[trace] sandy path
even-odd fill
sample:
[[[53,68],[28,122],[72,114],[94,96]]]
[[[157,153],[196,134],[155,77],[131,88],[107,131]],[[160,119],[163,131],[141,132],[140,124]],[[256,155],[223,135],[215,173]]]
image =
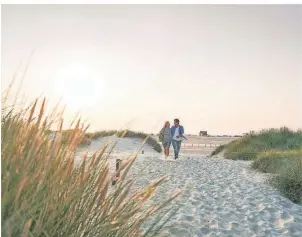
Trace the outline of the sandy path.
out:
[[[183,160],[173,161],[165,161],[154,158],[149,160],[145,159],[138,160],[134,165],[133,174],[139,174],[136,183],[137,188],[148,184],[152,180],[164,175],[168,175],[171,179],[163,186],[159,189],[160,196],[159,200],[170,195],[178,188],[187,190],[178,201],[184,205],[179,212],[179,214],[175,215],[165,229],[166,236],[178,236],[182,237],[187,236],[260,236],[302,236],[302,206],[294,204],[290,201],[280,195],[278,191],[264,183],[263,176],[249,169],[249,162],[232,161],[218,158],[212,159],[197,157],[189,157]],[[148,164],[149,168],[139,173],[142,168]]]
[[[185,190],[178,202],[183,205],[177,215],[173,216],[171,220],[164,229],[165,236],[191,237],[196,236],[239,236],[243,237],[262,236],[302,236],[302,206],[294,204],[286,198],[282,197],[278,191],[264,182],[264,175],[253,171],[249,169],[250,162],[240,161],[233,161],[220,158],[208,158],[204,155],[191,155],[184,153],[184,159],[175,161],[168,161],[162,160],[162,156],[145,146],[145,153],[137,159],[129,175],[136,177],[134,188],[144,187],[161,176],[168,175],[171,179],[160,188],[155,202],[159,202],[168,197],[178,189]],[[127,139],[121,141],[116,149],[118,154],[125,154],[120,158],[124,158],[135,151],[140,144],[140,140]],[[93,151],[101,145],[103,141],[94,142],[89,150]],[[111,163],[114,167],[114,158]]]

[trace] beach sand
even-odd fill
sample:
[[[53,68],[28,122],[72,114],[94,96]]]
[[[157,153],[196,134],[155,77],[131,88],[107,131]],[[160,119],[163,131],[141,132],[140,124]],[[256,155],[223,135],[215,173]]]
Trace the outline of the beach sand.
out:
[[[160,187],[154,202],[161,202],[180,189],[184,191],[180,197],[172,204],[171,208],[178,203],[182,205],[180,209],[165,226],[161,236],[195,237],[200,236],[238,236],[242,237],[263,236],[302,236],[302,206],[293,203],[282,195],[274,188],[270,186],[265,182],[267,175],[256,172],[250,169],[250,161],[235,161],[223,159],[221,155],[211,158],[206,154],[191,154],[187,152],[181,153],[181,159],[174,161],[171,156],[169,160],[165,160],[162,154],[153,151],[151,147],[144,145],[144,153],[135,162],[129,174],[129,178],[135,177],[134,190],[145,186],[162,176],[167,175],[170,179]],[[114,155],[125,159],[139,148],[141,141],[137,139],[125,138],[120,140]],[[92,152],[104,144],[104,139],[94,142],[88,149]],[[112,159],[111,166],[114,171],[115,159]]]

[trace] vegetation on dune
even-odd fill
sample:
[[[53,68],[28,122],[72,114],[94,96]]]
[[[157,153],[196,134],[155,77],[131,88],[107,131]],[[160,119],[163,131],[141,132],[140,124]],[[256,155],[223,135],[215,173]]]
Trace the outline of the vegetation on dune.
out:
[[[146,144],[150,145],[153,149],[159,153],[162,152],[162,147],[158,141],[150,135],[142,132],[138,132],[129,130],[124,131],[110,130],[103,130],[105,131],[100,131],[92,133],[85,133],[85,134],[81,142],[80,146],[85,146],[90,145],[92,140],[101,138],[109,136],[127,137],[138,138],[145,140],[146,138]],[[66,130],[64,131],[63,132],[63,138],[64,136],[66,141],[71,132],[72,133],[70,130]]]
[[[100,131],[92,133],[86,133],[86,137],[89,139],[96,139],[105,137],[110,136],[117,135],[119,134],[117,130],[108,130],[104,131]]]
[[[302,131],[293,131],[285,127],[278,129],[273,129],[263,130],[258,133],[252,133],[230,143],[225,147],[225,157],[229,159],[238,160],[236,159],[252,160],[257,159],[257,154],[270,150],[279,150],[284,151],[291,150],[302,149]]]
[[[296,164],[297,160],[302,158],[302,149],[298,150],[292,150],[284,151],[272,150],[261,153],[257,155],[257,159],[252,163],[252,168],[257,169],[265,173],[271,173],[275,174],[279,172],[279,171],[287,166],[292,166]]]
[[[252,167],[253,168],[266,173],[276,174],[271,178],[271,183],[283,193],[288,198],[295,202],[302,203],[302,134],[302,130],[293,131],[285,127],[278,129],[274,129],[264,130],[258,133],[253,132],[237,140],[235,140],[224,146],[223,148],[219,147],[211,153],[214,155],[224,150],[224,157],[228,159],[239,160],[253,160]]]
[[[127,132],[125,135],[125,137],[130,137],[144,139],[142,140],[146,139],[146,143],[151,146],[154,150],[160,153],[161,151],[162,153],[162,147],[158,141],[150,135],[147,134],[142,132],[128,131]],[[122,133],[119,133],[119,137],[120,135]]]
[[[297,150],[279,151],[273,150],[261,153],[257,157],[257,158],[252,164],[252,168],[259,170],[263,172],[277,174],[271,178],[271,184],[280,190],[282,194],[283,194],[294,202],[302,204],[302,149]]]
[[[226,145],[221,145],[216,148],[216,149],[211,152],[210,157],[211,157],[220,153],[224,150],[225,146]]]
[[[297,203],[302,204],[302,159],[300,156],[300,159],[295,159],[292,161],[292,165],[287,165],[279,171],[278,175],[274,176],[271,181],[272,185],[279,189],[282,194],[290,199],[294,202]]]
[[[158,206],[149,203],[153,198],[158,186],[165,182],[165,177],[161,178],[148,187],[142,189],[132,193],[130,189],[133,181],[127,178],[127,173],[136,158],[136,154],[123,163],[120,179],[115,188],[111,186],[112,177],[109,173],[108,157],[103,155],[107,146],[90,158],[85,156],[80,167],[76,169],[74,163],[75,152],[85,136],[85,129],[78,120],[73,129],[63,136],[62,127],[63,122],[59,123],[55,139],[49,139],[49,130],[52,124],[52,118],[44,115],[45,101],[41,104],[41,108],[37,111],[37,100],[29,109],[21,113],[14,112],[13,108],[2,105],[1,129],[2,195],[2,213],[1,232],[2,236],[96,236],[147,236],[156,234],[161,226],[160,220],[166,219],[168,212],[173,211],[166,206],[179,194],[177,194]],[[156,217],[149,229],[143,233],[141,226],[152,217]]]

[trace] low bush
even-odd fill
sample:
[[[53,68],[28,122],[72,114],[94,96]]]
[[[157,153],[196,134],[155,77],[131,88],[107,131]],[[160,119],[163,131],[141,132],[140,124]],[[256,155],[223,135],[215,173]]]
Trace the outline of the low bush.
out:
[[[283,151],[273,150],[264,152],[257,155],[257,159],[252,163],[252,168],[257,169],[265,173],[271,173],[275,174],[279,172],[288,166],[292,166],[296,164],[296,159],[302,159],[302,149],[298,150],[293,150]]]
[[[294,202],[301,203],[302,189],[302,170],[301,166],[302,160],[302,130],[293,131],[285,127],[278,129],[273,129],[263,130],[258,133],[252,132],[242,137],[227,144],[223,148],[219,147],[211,154],[216,154],[224,150],[224,157],[228,159],[239,160],[253,160],[251,167],[253,168],[266,173],[270,173],[274,174],[271,180],[272,184],[282,192],[287,197]]]
[[[274,177],[273,177],[271,181],[272,185],[279,189],[282,194],[291,200],[296,203],[302,204],[302,158],[297,158],[299,159],[294,159],[292,165],[288,165],[281,169],[278,174]]]
[[[258,133],[253,132],[237,140],[231,142],[225,146],[225,158],[236,160],[252,160],[257,159],[257,155],[263,152],[270,150],[278,150],[282,151],[302,149],[302,131],[293,131],[285,127],[283,127],[279,129],[273,129],[263,130]]]
[[[224,150],[225,146],[226,145],[222,145],[218,146],[215,150],[211,152],[210,157],[214,156],[220,153]]]

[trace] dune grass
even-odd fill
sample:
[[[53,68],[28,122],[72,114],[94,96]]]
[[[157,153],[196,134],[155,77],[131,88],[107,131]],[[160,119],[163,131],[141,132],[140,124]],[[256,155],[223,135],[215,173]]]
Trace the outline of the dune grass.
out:
[[[302,149],[302,131],[293,131],[285,127],[278,129],[273,129],[263,130],[258,133],[251,133],[237,140],[233,141],[225,146],[225,157],[229,159],[238,160],[236,159],[245,160],[252,160],[257,159],[257,155],[260,153],[271,150],[279,150],[283,151],[292,150]]]
[[[275,174],[287,166],[293,166],[297,163],[297,159],[302,159],[302,149],[299,150],[292,150],[284,151],[272,150],[264,152],[258,154],[256,159],[252,164],[252,168],[257,169],[262,172],[267,173],[271,173]]]
[[[215,156],[213,155],[218,155],[220,153],[225,149],[225,145],[221,145],[219,146],[214,150],[211,152],[210,157]]]
[[[216,150],[212,152],[212,156],[224,150],[224,157],[228,159],[239,160],[253,160],[251,167],[262,172],[276,174],[270,179],[271,183],[283,193],[287,197],[293,201],[298,203],[302,203],[302,170],[301,166],[302,160],[302,130],[293,131],[285,127],[278,129],[274,129],[264,130],[258,133],[251,132],[251,133],[237,140],[235,140],[221,147],[216,148]]]
[[[291,160],[291,165],[287,165],[283,168],[279,170],[278,175],[274,176],[271,180],[271,184],[278,189],[279,189],[282,194],[287,197],[291,200],[296,203],[302,204],[302,157],[298,158],[300,159],[295,159]]]
[[[44,114],[45,104],[45,99],[38,110],[38,100],[27,110],[18,113],[2,104],[1,129],[2,195],[1,232],[2,236],[75,236],[114,236],[118,237],[131,236],[154,236],[161,227],[160,221],[166,218],[173,209],[166,208],[179,193],[177,193],[161,204],[157,205],[153,204],[147,205],[153,199],[158,186],[166,182],[166,177],[160,178],[151,185],[133,193],[131,191],[133,180],[127,178],[127,172],[137,157],[136,153],[122,164],[120,181],[113,187],[111,186],[112,176],[109,172],[108,157],[104,155],[107,145],[91,157],[84,156],[80,168],[75,168],[74,161],[75,153],[85,136],[86,129],[79,120],[63,139],[62,120],[58,125],[56,140],[49,139],[49,131],[52,124],[52,117]],[[156,217],[148,231],[143,232],[141,226],[149,220]]]
[[[279,151],[273,150],[261,153],[257,157],[257,158],[252,164],[252,168],[262,171],[262,172],[276,174],[276,176],[271,177],[270,183],[281,191],[282,194],[290,199],[294,202],[302,204],[302,149],[298,150]]]
[[[127,129],[125,134],[124,131],[110,130],[103,130],[105,131],[100,131],[92,133],[86,133],[81,145],[85,146],[90,144],[93,139],[103,138],[104,137],[111,136],[115,135],[119,137],[124,137],[139,138],[143,140],[147,139],[146,140],[146,144],[150,145],[153,149],[159,153],[163,152],[162,151],[162,147],[158,141],[149,134],[143,133],[144,132],[139,132],[128,130]]]

